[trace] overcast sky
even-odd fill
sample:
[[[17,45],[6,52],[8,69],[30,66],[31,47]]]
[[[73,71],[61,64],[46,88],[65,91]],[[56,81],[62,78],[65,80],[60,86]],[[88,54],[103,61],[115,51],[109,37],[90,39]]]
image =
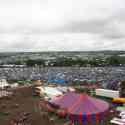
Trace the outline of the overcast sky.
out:
[[[59,51],[70,50],[68,51],[77,50],[83,51],[88,50],[125,50],[125,0],[0,0],[0,51],[40,51],[57,50]]]

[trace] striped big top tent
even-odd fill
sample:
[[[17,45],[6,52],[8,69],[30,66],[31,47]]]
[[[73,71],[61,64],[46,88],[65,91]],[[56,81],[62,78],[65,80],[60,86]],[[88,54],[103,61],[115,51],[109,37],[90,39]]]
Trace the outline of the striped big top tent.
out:
[[[107,121],[108,115],[109,104],[107,102],[91,97],[86,94],[67,93],[64,96],[54,99],[50,102],[56,105],[60,106],[60,108],[65,108],[67,109],[69,118],[71,125],[107,125]]]

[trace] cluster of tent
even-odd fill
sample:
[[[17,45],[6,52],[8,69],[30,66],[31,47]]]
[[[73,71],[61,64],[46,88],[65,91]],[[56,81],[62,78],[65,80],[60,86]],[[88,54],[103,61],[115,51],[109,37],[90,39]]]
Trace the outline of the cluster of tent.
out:
[[[80,94],[73,92],[68,92],[64,93],[66,94],[58,93],[58,87],[56,88],[48,87],[44,87],[42,91],[44,91],[48,96],[52,97],[50,101],[49,99],[49,103],[55,107],[59,107],[61,109],[65,109],[66,113],[66,116],[68,116],[68,120],[70,121],[71,125],[102,125],[106,125],[109,119],[109,104],[106,102],[99,99],[94,98],[89,96],[86,94]],[[48,82],[60,84],[64,84],[66,82],[63,80],[58,79],[60,80],[55,79],[57,80],[51,81]],[[56,94],[60,95],[59,97],[57,96],[55,97]],[[55,94],[52,94],[53,93]]]
[[[107,124],[108,118],[108,112],[109,106],[107,102],[91,97],[86,94],[80,94],[69,92],[71,93],[68,93],[64,94],[64,96],[51,100],[51,102],[50,103],[61,108],[63,108],[67,109],[68,118],[71,124],[72,125],[86,125],[90,124],[91,125],[103,125]]]
[[[83,83],[94,84],[100,82],[95,80],[81,79],[74,79],[74,82],[78,83],[82,83],[85,84]],[[50,79],[46,82],[51,83],[58,83],[62,84],[66,83],[65,79],[59,79],[61,78],[57,79],[58,78],[54,79]]]

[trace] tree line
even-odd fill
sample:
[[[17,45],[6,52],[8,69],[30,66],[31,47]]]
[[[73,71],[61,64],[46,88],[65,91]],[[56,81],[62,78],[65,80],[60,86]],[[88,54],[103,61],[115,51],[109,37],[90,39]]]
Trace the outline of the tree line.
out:
[[[75,58],[76,59],[64,57],[59,57],[54,60],[50,60],[36,59],[32,59],[18,60],[6,63],[7,64],[23,65],[25,65],[29,67],[36,66],[81,66],[79,67],[84,66],[84,67],[91,66],[99,66],[97,67],[101,66],[99,67],[104,66],[122,66],[124,65],[125,67],[125,57],[118,56],[116,55],[112,55],[114,56],[104,57],[106,58],[98,57],[94,57],[91,59],[89,59]]]

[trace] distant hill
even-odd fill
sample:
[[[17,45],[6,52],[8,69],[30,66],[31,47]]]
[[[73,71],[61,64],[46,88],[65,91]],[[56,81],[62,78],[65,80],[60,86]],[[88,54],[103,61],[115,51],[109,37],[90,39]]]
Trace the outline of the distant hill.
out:
[[[106,50],[102,50],[104,51],[57,51],[35,52],[1,52],[0,55],[0,65],[5,64],[5,65],[8,64],[15,64],[20,65],[18,64],[23,65],[26,61],[27,60],[37,60],[37,63],[41,63],[41,60],[42,62],[43,63],[42,59],[43,60],[46,61],[52,61],[52,63],[55,59],[56,61],[60,58],[64,58],[81,59],[90,60],[94,58],[98,58],[98,57],[102,59],[105,59],[110,56],[125,56],[125,51]]]

